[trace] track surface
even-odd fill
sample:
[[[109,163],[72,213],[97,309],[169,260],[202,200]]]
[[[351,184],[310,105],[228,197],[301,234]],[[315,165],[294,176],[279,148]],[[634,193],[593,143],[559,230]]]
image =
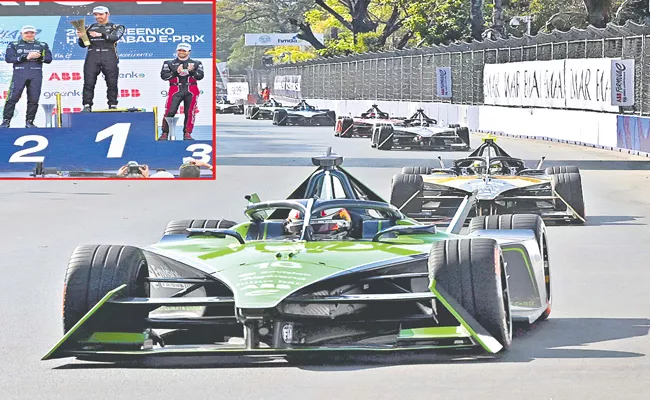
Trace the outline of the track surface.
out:
[[[222,365],[212,358],[204,364],[181,364],[181,368],[161,367],[126,368],[68,360],[38,361],[62,335],[61,314],[62,281],[68,258],[75,245],[102,243],[147,244],[157,240],[168,220],[190,218],[243,219],[244,195],[256,191],[264,199],[285,198],[313,169],[308,158],[330,147],[347,158],[344,166],[387,199],[391,176],[406,165],[426,165],[440,153],[446,161],[465,154],[412,151],[383,152],[370,148],[368,139],[334,139],[331,128],[275,127],[268,121],[250,121],[241,116],[218,116],[217,182],[116,181],[108,182],[0,182],[2,252],[0,259],[2,301],[0,311],[0,391],[3,399],[119,399],[123,398],[216,399],[347,399],[352,398],[393,399],[404,396],[415,398],[451,396],[462,399],[645,399],[650,388],[650,338],[650,262],[650,162],[643,158],[581,147],[544,142],[498,138],[506,150],[533,163],[545,154],[548,164],[578,165],[582,171],[588,217],[587,226],[549,227],[555,298],[551,318],[530,330],[517,332],[512,350],[496,359],[467,362],[428,358],[357,359],[343,364],[291,366],[281,361],[264,365],[247,362],[232,362]],[[479,142],[479,136],[472,136],[474,148]]]

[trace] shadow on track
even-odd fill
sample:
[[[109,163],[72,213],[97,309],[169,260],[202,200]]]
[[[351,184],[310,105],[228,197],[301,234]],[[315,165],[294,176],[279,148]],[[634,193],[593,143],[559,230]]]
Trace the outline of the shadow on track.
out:
[[[177,357],[161,358],[125,363],[104,363],[86,362],[62,365],[54,368],[59,370],[80,369],[119,369],[124,368],[147,369],[165,369],[188,368],[199,369],[299,367],[303,369],[318,371],[347,371],[386,367],[398,365],[429,364],[468,362],[484,362],[515,363],[530,362],[536,359],[633,358],[647,356],[641,353],[609,350],[583,348],[591,344],[647,336],[650,329],[650,319],[586,318],[552,318],[546,321],[536,323],[529,327],[515,325],[515,329],[512,347],[505,354],[489,355],[479,352],[410,352],[402,354],[374,355],[324,356],[306,356],[294,358],[288,363],[281,357],[256,357],[240,358],[229,356],[203,357]],[[568,349],[564,347],[584,347],[579,349]]]
[[[640,216],[601,216],[591,216],[587,215],[586,220],[585,226],[642,226],[647,225],[646,223],[636,222],[632,222],[644,218]]]

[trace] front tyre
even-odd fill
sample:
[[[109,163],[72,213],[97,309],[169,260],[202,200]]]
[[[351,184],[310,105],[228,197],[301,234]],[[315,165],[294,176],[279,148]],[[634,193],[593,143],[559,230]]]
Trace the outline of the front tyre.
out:
[[[543,220],[539,215],[527,214],[507,214],[503,215],[499,215],[481,216],[472,218],[469,224],[469,234],[479,230],[532,230],[535,234],[536,239],[544,265],[544,274],[546,285],[546,309],[538,320],[546,320],[550,315],[552,308],[552,289],[550,267],[548,244],[546,226]]]
[[[88,245],[76,247],[71,256],[68,264],[64,283],[63,304],[63,325],[65,334],[76,324],[110,291],[125,283],[126,285],[119,295],[129,297],[149,297],[149,286],[146,280],[149,274],[147,261],[141,249],[132,246],[112,245]],[[148,310],[135,308],[119,318],[110,321],[112,330],[121,331],[137,331],[145,329]]]
[[[434,243],[430,251],[428,263],[430,280],[436,282],[436,286],[441,287],[453,298],[483,327],[503,346],[503,350],[509,349],[512,342],[512,321],[506,269],[500,247],[494,239],[483,238],[468,239],[441,240]]]

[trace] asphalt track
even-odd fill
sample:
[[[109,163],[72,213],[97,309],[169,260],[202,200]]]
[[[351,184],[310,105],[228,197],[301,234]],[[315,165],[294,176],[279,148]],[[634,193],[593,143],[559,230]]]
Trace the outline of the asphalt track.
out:
[[[168,220],[188,218],[214,218],[243,219],[244,194],[258,192],[263,199],[283,198],[313,170],[308,158],[330,147],[346,157],[345,167],[387,199],[391,176],[405,165],[426,165],[439,153],[447,160],[463,154],[414,151],[383,152],[370,148],[368,139],[334,139],[331,128],[275,127],[268,121],[250,121],[241,116],[218,116],[217,182],[147,181],[76,182],[58,181],[0,182],[1,250],[0,398],[7,399],[125,399],[136,398],[179,399],[365,399],[426,398],[484,399],[642,399],[650,392],[650,310],[650,162],[646,159],[602,150],[545,142],[501,138],[497,141],[516,156],[535,162],[545,154],[549,164],[569,164],[581,167],[588,217],[586,226],[549,227],[555,298],[551,319],[528,330],[517,331],[512,349],[498,358],[462,361],[434,357],[361,359],[323,365],[292,366],[280,361],[268,364],[229,361],[223,366],[215,359],[169,365],[125,368],[68,359],[43,362],[39,360],[62,335],[61,312],[62,281],[68,258],[75,245],[99,243],[147,244],[158,239]],[[474,146],[481,139],[474,134]]]

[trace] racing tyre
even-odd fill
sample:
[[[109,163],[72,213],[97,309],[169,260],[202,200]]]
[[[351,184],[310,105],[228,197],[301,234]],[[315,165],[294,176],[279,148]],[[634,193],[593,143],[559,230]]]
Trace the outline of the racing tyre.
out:
[[[331,110],[330,110],[326,112],[327,117],[324,119],[325,123],[323,125],[335,126],[337,121],[335,111]]]
[[[546,309],[538,320],[544,320],[548,318],[551,312],[552,304],[552,292],[548,245],[546,226],[543,220],[539,215],[527,214],[507,214],[503,215],[496,215],[475,217],[470,220],[469,227],[469,233],[479,230],[489,229],[508,230],[532,230],[535,234],[536,239],[544,262],[544,272],[546,285],[547,303]]]
[[[375,144],[376,142],[376,148],[380,150],[391,150],[393,142],[392,142],[394,135],[394,131],[392,126],[379,126],[376,130],[376,139]]]
[[[353,119],[348,117],[342,117],[337,120],[337,124],[335,130],[335,135],[344,138],[348,138],[352,137],[353,129]]]
[[[551,175],[565,173],[579,173],[579,168],[575,166],[556,166],[552,167],[547,167],[544,172],[548,175]]]
[[[431,168],[429,167],[414,166],[412,167],[403,167],[401,172],[404,174],[427,175],[431,173]]]
[[[259,107],[253,107],[255,106],[251,107],[250,108],[250,119],[255,120],[259,119],[259,111],[260,113]]]
[[[191,228],[221,229],[227,229],[236,225],[236,222],[224,219],[219,219],[217,220],[188,220],[172,221],[168,223],[164,231],[164,235],[181,234],[187,234],[186,229]]]
[[[580,173],[571,172],[569,173],[552,174],[552,186],[555,192],[567,202],[582,219],[586,219],[582,186]],[[564,205],[564,202],[557,200],[558,205]],[[576,223],[582,224],[583,220],[577,220]]]
[[[287,111],[282,109],[280,110],[275,110],[273,113],[273,117],[272,117],[274,126],[275,125],[281,126],[285,126],[287,125],[287,121],[288,115]]]
[[[466,147],[469,151],[470,147],[470,135],[469,128],[467,127],[456,127],[456,134],[466,145]]]
[[[110,291],[123,284],[127,285],[119,294],[120,296],[135,297],[149,297],[149,286],[145,279],[149,276],[147,262],[142,250],[132,246],[110,245],[87,245],[77,247],[71,256],[67,267],[64,286],[63,303],[63,321],[64,333],[68,332],[85,315]],[[146,319],[149,313],[148,309],[134,308],[133,309],[110,321],[110,329],[124,332],[145,330],[146,326]]]
[[[434,242],[429,255],[428,264],[430,281],[436,281],[436,287],[441,287],[455,300],[484,328],[507,350],[512,344],[512,318],[510,310],[510,297],[505,264],[500,247],[495,239],[481,238],[475,239],[459,239]]]
[[[393,176],[391,183],[391,188],[390,203],[402,211],[402,213],[407,214],[418,213],[422,211],[422,200],[418,198],[423,189],[423,179],[421,175],[409,174],[397,174]]]

